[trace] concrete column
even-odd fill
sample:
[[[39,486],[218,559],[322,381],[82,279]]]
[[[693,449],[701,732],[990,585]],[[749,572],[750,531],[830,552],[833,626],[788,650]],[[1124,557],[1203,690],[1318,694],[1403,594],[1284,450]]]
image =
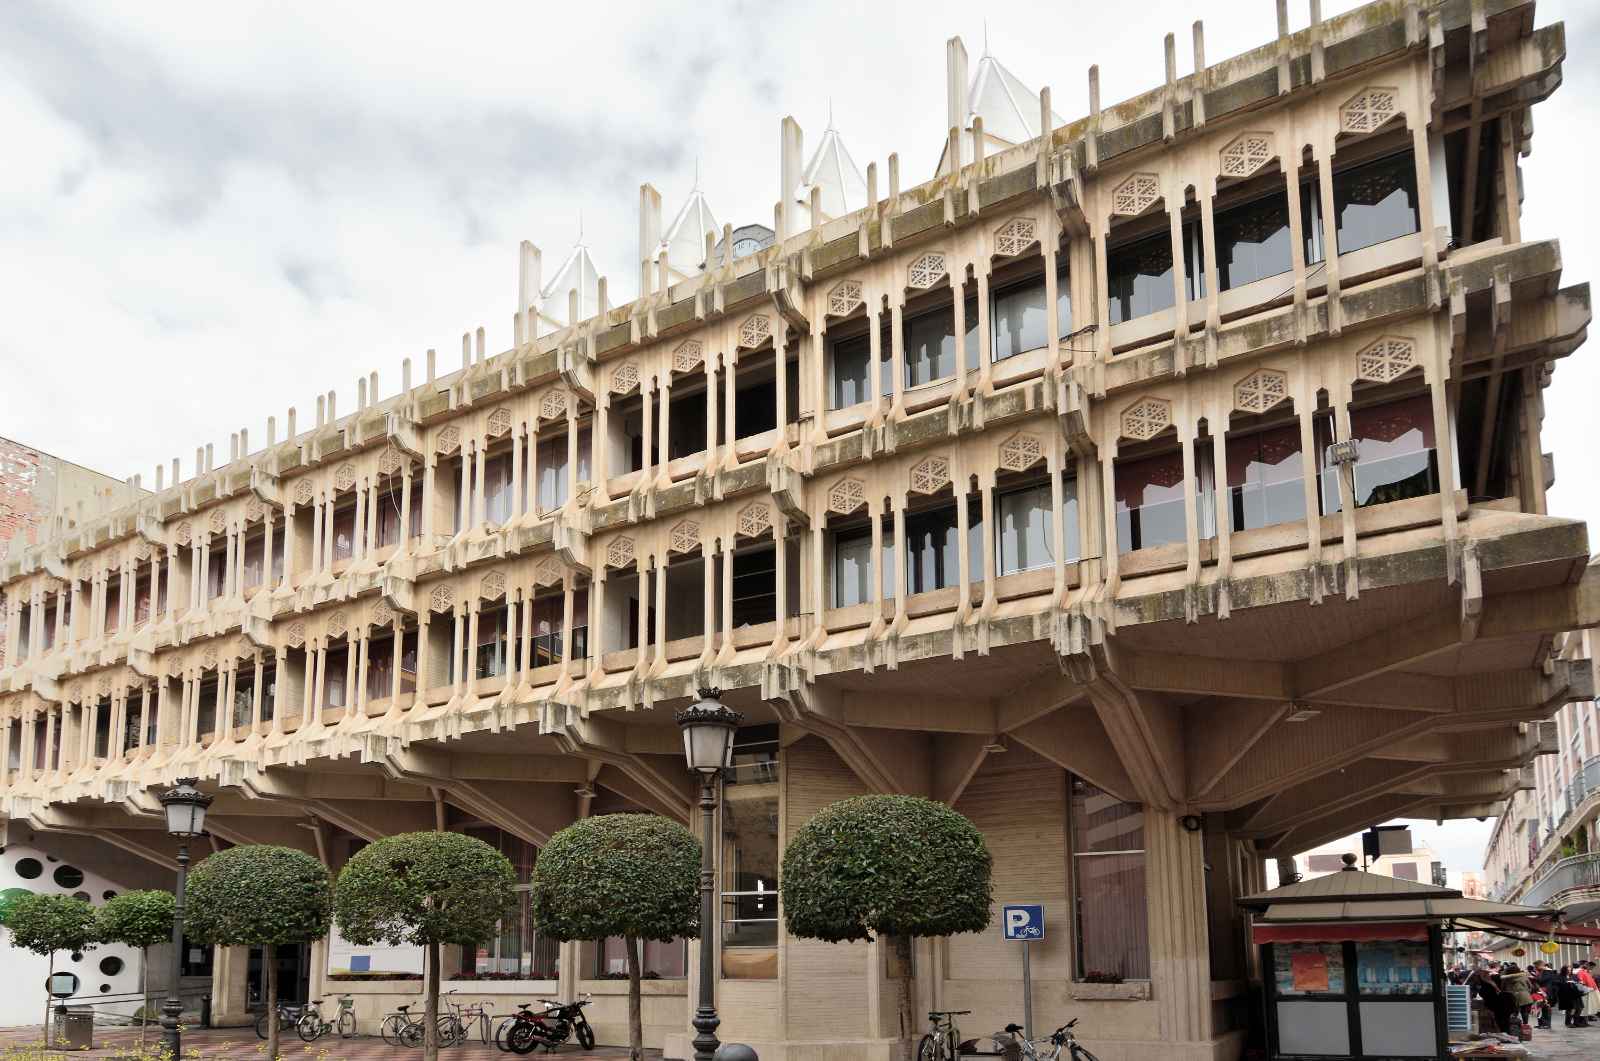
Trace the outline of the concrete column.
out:
[[[366,554],[365,545],[365,533],[366,519],[369,513],[366,501],[367,491],[362,484],[358,483],[354,489],[355,501],[355,509],[352,540],[352,559],[358,561],[364,558]]]
[[[464,628],[464,616],[459,605],[454,613],[452,679],[452,686],[453,696],[459,697],[462,693],[465,670],[462,655]]]
[[[313,500],[311,504],[312,510],[312,534],[313,542],[310,567],[313,574],[321,573],[323,567],[322,553],[323,545],[323,518],[324,508],[320,502]]]
[[[425,605],[418,612],[416,690],[414,696],[413,705],[420,705],[424,703],[426,691],[430,688],[428,630],[431,613]]]
[[[273,511],[269,508],[265,508],[263,518],[263,568],[260,588],[264,591],[270,591],[273,581],[274,527],[275,517]]]
[[[360,636],[353,640],[347,640],[347,689],[345,719],[364,717],[367,701],[369,635],[364,624]]]
[[[264,669],[262,665],[261,655],[258,650],[254,655],[253,660],[251,722],[250,720],[251,735],[254,736],[258,731],[262,720]]]
[[[506,658],[505,679],[508,688],[515,685],[518,673],[520,660],[526,657],[521,655],[518,637],[518,607],[514,590],[508,586],[505,599],[506,617],[506,628],[504,632],[505,654]]]
[[[472,526],[481,526],[487,521],[486,510],[486,485],[487,439],[477,441],[475,448],[475,484],[472,508]]]
[[[875,295],[869,303],[867,316],[869,345],[868,387],[870,404],[869,421],[876,422],[883,412],[883,401],[881,379],[882,338],[878,299]]]
[[[566,504],[576,504],[578,495],[580,453],[579,440],[579,427],[577,421],[576,396],[569,394],[566,406],[566,436],[568,452]],[[595,449],[594,434],[591,430],[591,450]],[[536,457],[531,456],[537,451],[530,451],[530,455],[536,465]],[[537,444],[537,431],[533,442]]]
[[[391,708],[398,708],[399,698],[401,694],[401,675],[403,652],[403,625],[398,613],[392,621],[392,660],[390,697],[391,701]]]
[[[1174,1056],[1211,1056],[1209,1045],[1212,1034],[1209,947],[1205,892],[1205,869],[1202,831],[1186,832],[1175,813],[1147,809],[1144,819],[1152,991],[1158,1018],[1158,1039],[1177,1048]]]
[[[705,455],[707,468],[713,466],[717,444],[718,408],[718,396],[717,375],[714,356],[708,352],[704,355],[703,367],[705,379],[706,409],[706,430]]]
[[[285,507],[284,554],[284,570],[280,588],[287,590],[292,584],[296,568],[297,537],[296,532],[296,512],[293,506]]]
[[[335,560],[335,515],[337,495],[329,492],[324,503],[325,511],[323,521],[324,542],[323,547],[323,572],[331,573]]]
[[[457,513],[458,523],[456,533],[464,533],[471,521],[471,456],[465,444],[460,449],[460,474]]]
[[[726,359],[724,374],[725,401],[724,416],[726,446],[725,462],[729,467],[737,463],[736,436],[736,353],[730,353]]]
[[[722,652],[730,654],[734,651],[732,606],[733,598],[733,547],[735,539],[731,535],[722,541],[722,586],[723,632]]]
[[[786,338],[787,326],[781,316],[775,320],[773,337],[776,403],[775,416],[777,435],[776,449],[781,452],[788,449],[787,422],[787,412],[790,398],[788,394],[787,375],[787,353]]]
[[[642,401],[642,415],[641,474],[639,482],[643,484],[649,483],[652,477],[653,461],[654,419],[653,412],[655,400],[655,393],[652,378],[641,379],[640,390]]]
[[[523,498],[523,471],[524,465],[523,450],[527,441],[525,427],[520,424],[514,424],[511,432],[512,452],[511,500],[510,511],[510,520],[517,520],[524,511]]]
[[[658,435],[658,456],[661,472],[660,479],[664,486],[670,484],[669,466],[670,460],[670,411],[671,371],[669,367],[661,376],[659,385],[660,405],[660,421]]]
[[[412,501],[412,479],[409,462],[402,467],[402,496],[397,545],[397,552],[410,552],[410,520]]]

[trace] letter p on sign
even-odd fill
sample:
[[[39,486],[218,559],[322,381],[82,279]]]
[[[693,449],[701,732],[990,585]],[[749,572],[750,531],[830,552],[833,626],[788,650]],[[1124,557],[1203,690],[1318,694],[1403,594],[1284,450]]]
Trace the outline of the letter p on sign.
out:
[[[1044,939],[1044,917],[1042,904],[1015,904],[1003,906],[1002,922],[1004,938],[1008,940],[1021,941],[1038,941]]]

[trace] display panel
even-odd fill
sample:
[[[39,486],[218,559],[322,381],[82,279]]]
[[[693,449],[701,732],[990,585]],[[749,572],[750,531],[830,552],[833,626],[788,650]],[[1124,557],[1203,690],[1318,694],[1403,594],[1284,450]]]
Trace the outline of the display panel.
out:
[[[1287,943],[1273,947],[1275,984],[1278,997],[1290,997],[1327,994],[1343,994],[1345,990],[1345,966],[1343,946],[1338,943]]]
[[[1374,941],[1357,943],[1358,991],[1365,996],[1421,995],[1426,996],[1433,994],[1433,980],[1428,944],[1420,942],[1388,941]]]
[[[1286,1055],[1318,1055],[1349,1056],[1351,1047],[1347,1004],[1342,1001],[1295,1000],[1277,1002],[1278,1053]]]

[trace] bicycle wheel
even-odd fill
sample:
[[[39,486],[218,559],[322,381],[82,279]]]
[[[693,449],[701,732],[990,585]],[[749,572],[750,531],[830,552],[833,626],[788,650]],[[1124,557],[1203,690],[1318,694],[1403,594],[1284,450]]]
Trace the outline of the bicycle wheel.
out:
[[[924,1034],[919,1042],[916,1057],[917,1061],[943,1061],[940,1045],[931,1034]]]
[[[1071,1058],[1075,1061],[1098,1061],[1098,1058],[1085,1048],[1074,1044],[1070,1049]]]
[[[264,1012],[259,1015],[255,1025],[255,1030],[258,1037],[263,1040],[267,1039],[268,1020],[271,1014]]]
[[[403,1045],[402,1038],[406,1022],[399,1013],[394,1013],[387,1016],[380,1026],[380,1035],[385,1043],[396,1046]]]
[[[591,1025],[585,1020],[580,1020],[575,1029],[577,1039],[581,1047],[586,1050],[592,1050],[595,1045],[595,1036]]]
[[[340,1013],[337,1023],[337,1030],[340,1038],[350,1038],[356,1035],[356,1019],[352,1011],[346,1010]]]
[[[439,1019],[437,1027],[438,1042],[441,1048],[457,1046],[466,1039],[466,1030],[458,1019],[453,1016],[446,1016]]]
[[[400,1045],[410,1048],[417,1048],[423,1045],[424,1029],[420,1021],[408,1021],[401,1030],[399,1035]]]
[[[520,1055],[526,1055],[532,1052],[545,1042],[538,1032],[536,1026],[530,1022],[523,1021],[515,1025],[507,1034],[507,1048],[510,1052]]]
[[[323,1023],[313,1012],[309,1011],[301,1017],[296,1026],[297,1033],[301,1039],[307,1042],[315,1041],[323,1032]]]
[[[517,1025],[517,1016],[513,1014],[502,1017],[496,1025],[494,1036],[495,1045],[502,1051],[510,1052],[507,1042],[508,1033]]]

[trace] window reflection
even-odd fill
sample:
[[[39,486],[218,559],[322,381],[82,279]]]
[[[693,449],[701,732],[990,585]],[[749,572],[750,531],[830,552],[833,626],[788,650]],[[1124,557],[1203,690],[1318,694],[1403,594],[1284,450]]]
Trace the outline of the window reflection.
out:
[[[1302,520],[1306,517],[1299,426],[1290,424],[1239,437],[1230,437],[1226,442],[1227,468],[1232,530],[1237,531]]]
[[[903,323],[906,365],[906,386],[911,387],[933,382],[953,375],[955,371],[955,342],[952,310],[948,306],[908,318]]]
[[[1408,398],[1351,411],[1351,433],[1357,444],[1358,459],[1354,470],[1356,503],[1358,507],[1429,495],[1440,491],[1431,405],[1426,394]]]
[[[1292,266],[1287,194],[1280,191],[1256,200],[1216,212],[1214,221],[1219,289],[1227,290],[1289,271]]]
[[[1334,173],[1333,182],[1339,253],[1346,253],[1420,231],[1420,223],[1413,152],[1408,151]]]
[[[1108,253],[1108,292],[1111,324],[1115,324],[1170,308],[1174,305],[1172,240],[1169,232],[1164,229],[1156,234],[1110,249]],[[1204,264],[1201,248],[1199,221],[1185,222],[1182,230],[1187,295],[1190,301],[1202,296]]]

